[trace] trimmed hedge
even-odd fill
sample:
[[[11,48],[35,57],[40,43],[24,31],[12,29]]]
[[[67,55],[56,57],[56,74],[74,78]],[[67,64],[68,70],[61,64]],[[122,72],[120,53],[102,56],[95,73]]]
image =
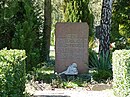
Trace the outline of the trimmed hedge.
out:
[[[0,97],[24,97],[25,85],[26,78],[25,75],[25,57],[26,59],[25,51],[23,50],[1,50],[0,53]]]
[[[116,50],[113,54],[112,61],[113,59],[113,86],[114,94],[118,97],[130,97],[130,50]]]

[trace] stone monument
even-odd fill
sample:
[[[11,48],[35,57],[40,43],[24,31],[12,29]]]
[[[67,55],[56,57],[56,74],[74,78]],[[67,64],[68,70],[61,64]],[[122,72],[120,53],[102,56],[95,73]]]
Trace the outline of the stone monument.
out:
[[[88,71],[88,65],[87,67],[88,61],[88,40],[89,28],[87,23],[57,23],[56,26],[56,33],[55,52],[56,57],[55,66],[55,72],[60,73],[66,70],[72,63],[76,63],[77,64],[78,72],[80,73],[84,73]]]

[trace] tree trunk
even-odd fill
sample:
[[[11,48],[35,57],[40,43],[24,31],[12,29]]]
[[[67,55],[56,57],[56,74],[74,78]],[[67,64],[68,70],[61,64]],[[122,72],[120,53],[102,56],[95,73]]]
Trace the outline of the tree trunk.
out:
[[[51,30],[51,0],[45,0],[44,5],[44,22],[43,37],[42,52],[42,58],[41,56],[42,60],[43,61],[48,61],[49,59],[50,46],[50,42]]]
[[[107,55],[105,54],[110,52],[110,33],[111,23],[112,9],[112,0],[103,0],[102,8],[101,21],[101,30],[99,34],[100,35],[99,38],[100,36],[99,41],[100,41],[99,50],[99,55],[102,55],[100,56],[105,55]]]

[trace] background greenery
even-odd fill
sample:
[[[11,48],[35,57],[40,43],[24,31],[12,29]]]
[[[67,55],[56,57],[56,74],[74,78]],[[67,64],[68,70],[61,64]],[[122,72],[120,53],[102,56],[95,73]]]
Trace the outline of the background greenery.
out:
[[[54,51],[54,49],[50,55],[50,59],[49,59],[45,61],[42,60],[43,58],[49,56],[47,55],[43,56],[43,51],[45,50],[50,51],[49,47],[45,49],[43,45],[46,44],[46,40],[49,39],[51,40],[49,45],[53,46],[54,48],[55,44],[55,24],[58,22],[87,22],[89,25],[89,65],[90,69],[95,71],[97,71],[92,74],[95,80],[99,81],[99,80],[103,79],[107,79],[112,76],[112,71],[108,69],[112,67],[109,65],[108,61],[101,58],[99,62],[99,58],[98,53],[93,50],[98,46],[96,38],[97,31],[96,30],[96,26],[100,25],[101,18],[101,14],[102,0],[51,0],[51,11],[46,13],[51,14],[51,37],[46,39],[43,39],[43,35],[44,36],[46,32],[44,31],[45,27],[44,24],[46,24],[45,21],[45,14],[44,10],[46,6],[45,5],[45,0],[1,0],[0,3],[0,49],[7,47],[7,49],[21,49],[26,51],[27,58],[26,61],[26,69],[28,73],[28,74],[33,75],[35,80],[42,80],[45,82],[51,82],[55,85],[61,84],[61,86],[67,87],[71,87],[72,83],[74,87],[77,86],[75,83],[83,83],[83,81],[79,80],[83,78],[82,77],[77,80],[75,80],[71,82],[62,81],[56,76],[55,76],[53,71],[55,62]],[[111,45],[110,53],[118,49],[130,49],[130,8],[129,1],[127,0],[114,0],[113,6],[112,9],[112,27],[110,35],[111,35],[110,43],[116,44],[114,45],[116,46]],[[11,64],[8,68],[4,67],[2,67],[4,63],[1,63],[0,67],[0,72],[4,71],[1,68],[6,68],[5,70],[11,70],[9,71],[9,75],[13,76],[12,73],[17,71],[17,68],[15,71]],[[1,90],[3,93],[5,90],[4,86],[6,84],[1,79],[0,85],[3,85]],[[2,56],[1,55],[0,60],[4,60]],[[119,59],[115,57],[114,56],[113,60]],[[4,75],[1,73],[0,77]],[[50,79],[54,78],[54,80],[53,81]],[[111,59],[112,61],[112,57],[108,57]],[[78,84],[79,87],[82,84]],[[23,71],[20,69],[21,72],[25,72]],[[117,64],[113,65],[116,66]],[[17,57],[17,55],[14,56]],[[24,85],[24,80],[23,83]]]
[[[129,15],[130,11],[130,6],[128,1],[126,0],[114,0],[113,7],[112,22],[112,27],[111,38],[111,42],[115,42],[116,48],[117,49],[130,49],[130,34],[129,32],[130,28],[129,24],[130,26],[130,19]]]
[[[2,0],[0,4],[0,49],[7,47],[7,49],[13,48],[20,49],[25,49],[28,57],[27,60],[27,69],[32,71],[32,67],[34,67],[39,63],[44,61],[40,60],[42,59],[42,48],[43,42],[44,40],[42,39],[44,34],[43,27],[44,29],[44,0],[32,0],[28,1],[24,0]],[[89,41],[89,45],[90,49],[92,49],[96,46],[92,46],[95,44],[95,34],[96,32],[95,27],[100,24],[101,5],[102,5],[101,1],[97,0],[90,0],[92,1],[86,0],[69,0],[71,1],[65,0],[53,0],[51,1],[52,11],[51,10],[52,18],[51,39],[51,45],[54,46],[55,40],[55,24],[58,22],[64,21],[77,22],[88,22],[90,31],[89,36],[90,34]],[[129,23],[129,3],[121,0],[115,0],[113,4],[112,23],[111,38],[110,43],[115,43],[115,48],[112,50],[126,48],[128,49],[130,44]]]

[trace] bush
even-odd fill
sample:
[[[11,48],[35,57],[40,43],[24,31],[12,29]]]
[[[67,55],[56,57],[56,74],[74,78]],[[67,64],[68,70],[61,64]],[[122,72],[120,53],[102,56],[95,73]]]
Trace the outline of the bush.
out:
[[[113,54],[112,58],[113,62],[113,86],[114,94],[118,97],[130,97],[130,50],[116,50]]]
[[[106,70],[98,70],[97,72],[93,72],[93,78],[94,80],[99,82],[104,80],[108,80],[107,79],[112,77],[112,72],[109,70],[110,71]]]
[[[110,59],[109,52],[105,52],[107,53],[102,55],[104,56],[100,56],[100,61],[99,58],[98,54],[94,51],[93,50],[89,50],[89,66],[90,68],[94,68],[98,70],[110,70],[111,68],[111,64],[109,59],[108,61],[109,57]]]
[[[0,97],[24,97],[25,85],[25,80],[26,82],[25,75],[25,57],[26,59],[25,51],[23,50],[1,50],[0,53]]]
[[[107,80],[107,79],[112,77],[111,63],[110,60],[107,60],[110,58],[109,53],[104,54],[106,55],[100,56],[100,61],[96,52],[90,49],[89,52],[89,65],[90,71],[91,69],[97,71],[92,73],[94,81],[95,80],[96,81]]]

